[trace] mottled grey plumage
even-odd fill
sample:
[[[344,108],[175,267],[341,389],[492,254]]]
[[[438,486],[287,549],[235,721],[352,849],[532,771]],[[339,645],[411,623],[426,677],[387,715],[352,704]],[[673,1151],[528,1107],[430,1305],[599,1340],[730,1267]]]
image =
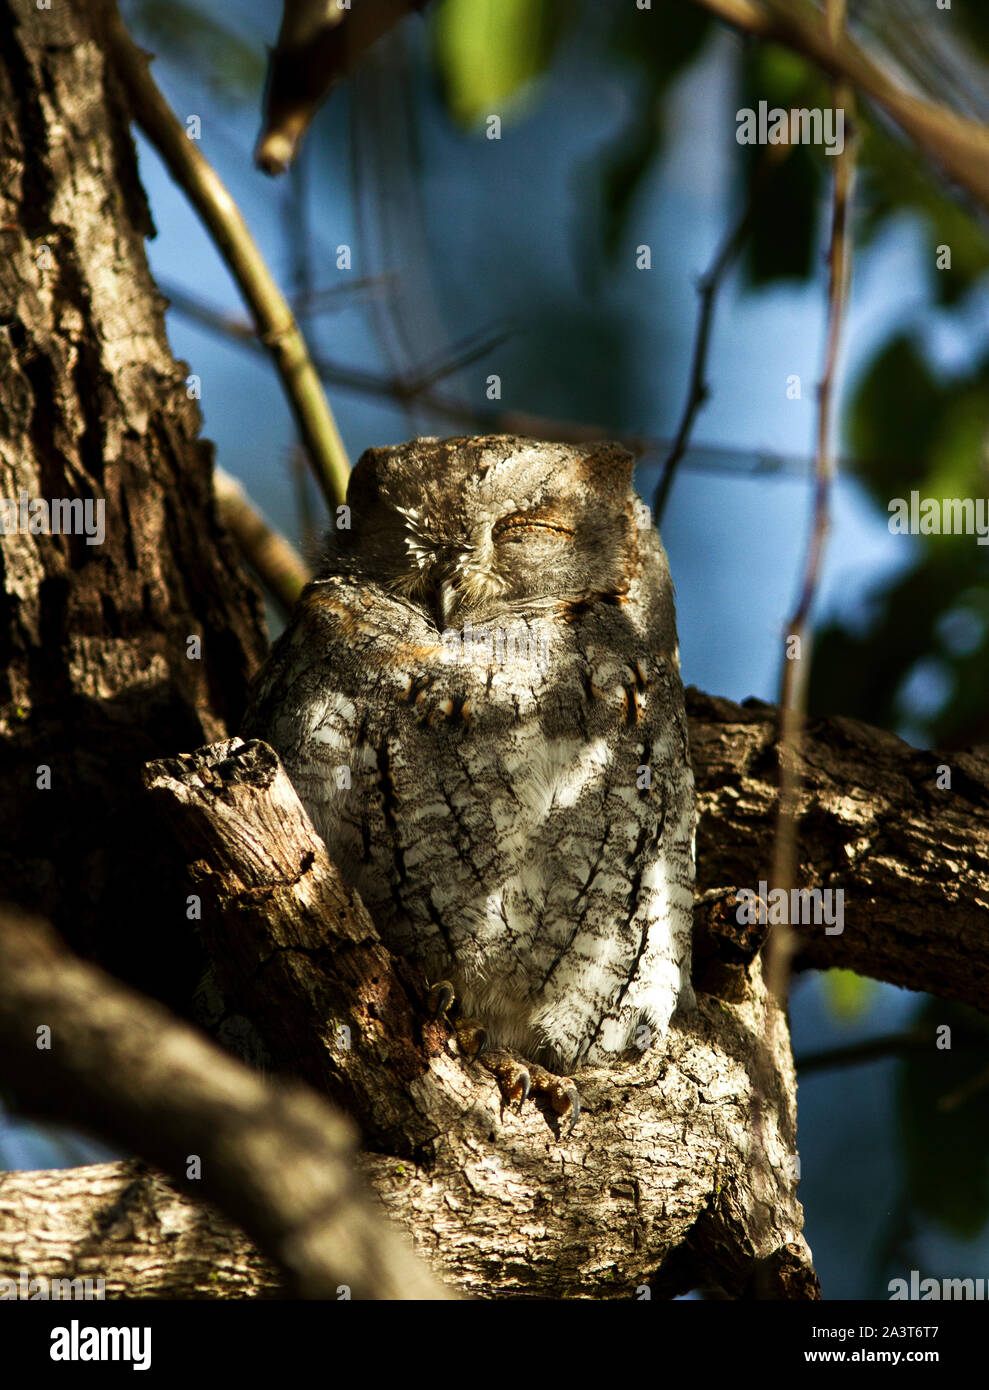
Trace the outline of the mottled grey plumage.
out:
[[[463,1008],[486,1025],[490,1039],[563,1071],[642,1041],[641,1023],[659,1036],[689,988],[694,806],[671,585],[666,558],[648,513],[631,488],[631,458],[613,445],[571,447],[512,437],[414,441],[363,454],[348,490],[350,529],[337,529],[320,575],[308,588],[258,680],[244,733],[272,743],[344,878],[358,890],[390,949],[421,961],[430,979],[451,979]]]

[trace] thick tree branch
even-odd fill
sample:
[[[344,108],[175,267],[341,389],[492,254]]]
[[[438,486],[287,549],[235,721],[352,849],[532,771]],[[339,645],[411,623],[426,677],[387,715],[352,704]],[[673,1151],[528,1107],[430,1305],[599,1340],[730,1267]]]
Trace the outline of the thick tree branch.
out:
[[[102,1280],[104,1298],[207,1299],[285,1297],[285,1279],[236,1226],[210,1206],[181,1193],[138,1159],[66,1169],[0,1173],[0,1293],[22,1298],[32,1279]],[[96,1296],[101,1286],[92,1284]]]
[[[298,1082],[271,1085],[158,1005],[119,985],[103,972],[66,953],[50,927],[16,913],[7,913],[0,923],[0,1063],[4,1084],[25,1114],[72,1122],[156,1163],[188,1189],[215,1203],[245,1230],[267,1256],[287,1272],[289,1290],[301,1297],[337,1299],[339,1286],[347,1286],[356,1298],[443,1298],[444,1291],[385,1222],[355,1179],[356,1132],[351,1122]],[[200,1168],[196,1181],[185,1182],[194,1163]]]
[[[916,750],[894,736],[849,718],[811,719],[804,728],[800,748],[796,883],[802,887],[829,887],[844,891],[844,931],[828,936],[823,927],[797,927],[797,967],[846,967],[887,982],[966,1003],[985,1011],[989,997],[989,751],[939,753]],[[758,889],[760,880],[770,880],[778,772],[776,707],[754,701],[741,705],[688,690],[692,753],[699,792],[698,889],[729,886]],[[949,769],[951,787],[939,788],[939,769]]]

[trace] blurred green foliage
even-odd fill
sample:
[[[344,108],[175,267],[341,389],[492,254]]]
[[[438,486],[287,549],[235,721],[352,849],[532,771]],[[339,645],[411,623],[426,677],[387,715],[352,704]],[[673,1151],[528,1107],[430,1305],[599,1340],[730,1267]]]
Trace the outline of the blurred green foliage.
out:
[[[989,740],[989,547],[978,544],[975,536],[928,535],[900,538],[917,556],[910,570],[874,594],[865,622],[833,621],[816,637],[810,710],[851,715],[897,730],[909,729],[914,738],[933,746],[960,746]],[[859,477],[885,515],[893,498],[908,500],[911,490],[926,498],[986,498],[989,487],[989,341],[982,358],[947,380],[933,369],[913,335],[901,334],[886,345],[861,378],[851,400],[847,429]],[[911,678],[923,671],[936,678],[944,696],[931,708],[910,702]]]
[[[666,134],[663,103],[672,82],[699,53],[713,26],[710,16],[694,5],[659,6],[649,11],[636,11],[632,6],[620,9],[609,35],[608,59],[617,63],[634,83],[633,99],[629,101],[624,124],[604,153],[600,174],[603,190],[604,217],[602,231],[605,253],[615,257],[621,245],[623,229],[640,186],[661,151]]]
[[[831,1011],[838,1020],[845,1023],[856,1022],[866,1014],[874,998],[877,987],[876,982],[847,969],[834,969],[826,972],[823,977],[825,996]]]
[[[526,93],[530,83],[545,72],[572,7],[563,0],[444,0],[437,9],[433,31],[434,60],[441,80],[448,112],[461,125],[472,128],[491,114],[504,115],[505,105],[516,105]]]
[[[895,137],[874,121],[860,121],[861,139],[859,156],[860,176],[856,200],[856,240],[861,249],[871,244],[893,214],[908,212],[917,215],[931,249],[931,284],[936,300],[946,305],[958,302],[989,269],[989,237],[984,220],[973,215],[972,210],[951,196],[903,141]],[[950,246],[951,268],[935,270],[937,246]]]

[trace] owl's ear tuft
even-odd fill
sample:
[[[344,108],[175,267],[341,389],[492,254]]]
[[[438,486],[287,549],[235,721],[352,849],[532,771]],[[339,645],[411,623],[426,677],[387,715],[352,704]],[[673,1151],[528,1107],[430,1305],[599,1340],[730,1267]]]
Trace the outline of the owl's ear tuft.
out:
[[[590,488],[619,497],[624,496],[632,486],[634,456],[621,446],[605,441],[588,445],[580,454],[578,466],[584,479]]]
[[[367,449],[361,455],[350,474],[347,487],[346,500],[353,512],[360,513],[366,510],[367,506],[379,492],[376,455],[380,452],[374,449]]]

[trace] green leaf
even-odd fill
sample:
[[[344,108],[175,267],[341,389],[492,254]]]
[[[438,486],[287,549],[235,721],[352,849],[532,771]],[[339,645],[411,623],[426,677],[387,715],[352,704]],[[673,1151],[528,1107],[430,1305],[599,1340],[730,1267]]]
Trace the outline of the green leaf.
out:
[[[978,496],[984,494],[985,478],[984,452],[989,434],[989,357],[974,363],[969,374],[946,379],[934,373],[909,335],[901,334],[887,344],[857,386],[848,415],[847,431],[858,474],[885,509],[892,496],[904,496],[912,488],[923,488],[928,496]]]
[[[901,496],[927,478],[947,399],[945,391],[908,335],[902,334],[891,341],[871,365],[854,394],[846,427],[858,472],[884,507],[891,496]]]
[[[834,969],[824,973],[823,984],[826,1001],[832,1015],[841,1022],[853,1022],[861,1019],[868,1009],[876,993],[876,982],[847,969]]]
[[[926,538],[918,565],[875,598],[864,630],[854,631],[840,624],[831,624],[816,635],[808,705],[812,715],[839,714],[862,719],[893,730],[907,720],[928,746],[968,745],[989,740],[989,713],[985,693],[989,685],[989,558],[973,537],[931,537]],[[905,687],[912,674],[921,666],[936,668],[950,692],[941,707],[918,716],[905,702]]]
[[[454,119],[467,128],[474,127],[490,114],[505,115],[506,108],[515,107],[534,79],[544,74],[568,16],[568,9],[561,0],[442,0],[435,15],[432,33],[434,60],[442,81],[447,106]]]
[[[780,167],[776,168],[757,196],[743,263],[748,283],[755,288],[783,278],[807,279],[814,268],[814,254],[821,178],[816,158],[807,146],[794,146]],[[752,181],[757,177],[758,163],[751,159],[746,161],[748,174],[748,197],[752,195]],[[764,158],[765,150],[758,149],[759,156]]]

